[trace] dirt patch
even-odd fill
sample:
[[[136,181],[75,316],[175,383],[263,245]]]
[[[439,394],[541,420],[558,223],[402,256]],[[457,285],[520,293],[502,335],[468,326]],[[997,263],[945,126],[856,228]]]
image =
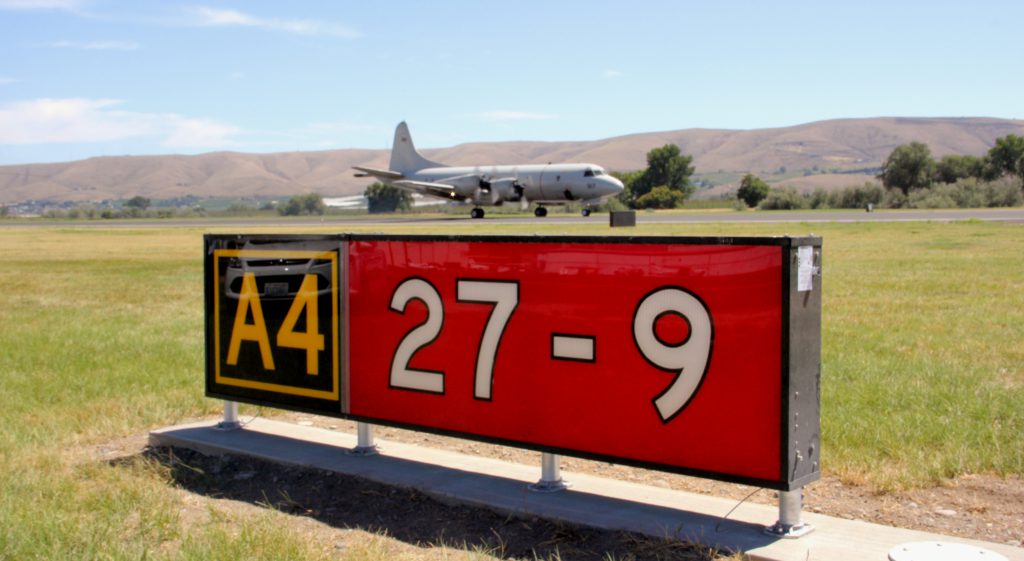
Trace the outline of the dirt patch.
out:
[[[1005,478],[988,475],[969,475],[945,482],[942,486],[895,493],[880,493],[865,487],[845,484],[836,478],[827,475],[805,489],[804,507],[807,511],[844,518],[1024,547],[1024,479],[1018,476]],[[732,484],[606,463],[563,457],[561,464],[564,478],[571,479],[572,471],[648,485],[742,500],[772,505],[778,503],[774,492],[743,485]],[[540,454],[536,452],[387,427],[374,427],[377,438],[384,442],[391,440],[538,466],[539,477]],[[284,421],[355,434],[355,422],[295,413],[274,416]]]

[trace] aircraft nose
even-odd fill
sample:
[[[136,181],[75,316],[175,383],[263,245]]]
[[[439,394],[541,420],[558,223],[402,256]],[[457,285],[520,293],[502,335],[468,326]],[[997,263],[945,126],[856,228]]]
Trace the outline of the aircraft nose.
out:
[[[607,194],[615,195],[623,192],[624,188],[624,184],[618,179],[610,175],[605,177],[606,183]]]

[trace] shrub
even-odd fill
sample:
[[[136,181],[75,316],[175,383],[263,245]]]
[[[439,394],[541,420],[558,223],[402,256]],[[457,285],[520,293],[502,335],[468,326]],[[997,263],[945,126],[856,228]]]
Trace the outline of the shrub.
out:
[[[981,181],[972,177],[960,180],[952,184],[938,184],[929,189],[923,189],[911,193],[907,200],[907,206],[911,208],[983,208],[1017,206],[1024,202],[1021,192],[1013,183],[1006,178],[990,182]]]
[[[908,197],[907,208],[914,208],[933,209],[948,208],[956,208],[958,205],[951,195],[948,189],[942,189],[937,187],[932,189],[919,189],[910,193]]]
[[[810,196],[808,200],[809,207],[813,209],[828,209],[832,207],[830,202],[831,198],[829,193],[823,189],[818,188]]]
[[[759,208],[762,210],[790,210],[807,208],[808,204],[808,199],[801,195],[794,188],[785,187],[771,190],[766,198],[760,203]]]
[[[737,197],[751,207],[755,207],[767,196],[770,191],[769,185],[760,178],[755,175],[748,173],[742,179],[737,193]]]
[[[899,190],[890,190],[885,192],[882,201],[882,206],[886,208],[898,209],[903,208],[908,208],[908,197]]]
[[[636,206],[641,209],[662,208],[676,208],[682,205],[685,195],[680,191],[672,189],[663,185],[655,187],[649,192],[640,197],[636,201]]]
[[[883,200],[885,193],[884,189],[880,185],[868,182],[862,185],[849,187],[831,193],[829,197],[829,206],[833,208],[856,209],[863,209],[870,205],[878,206]]]

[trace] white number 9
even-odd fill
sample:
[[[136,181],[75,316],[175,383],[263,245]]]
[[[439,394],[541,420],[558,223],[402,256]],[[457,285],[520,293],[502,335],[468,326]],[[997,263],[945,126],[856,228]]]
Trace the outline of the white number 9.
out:
[[[712,350],[714,330],[709,310],[701,300],[686,290],[676,287],[664,287],[651,292],[640,301],[634,315],[633,326],[633,335],[636,346],[646,360],[659,369],[676,373],[676,378],[666,389],[652,400],[663,423],[668,423],[688,405],[704,379]],[[656,332],[656,325],[662,317],[670,314],[680,316],[688,324],[689,333],[682,342],[671,344],[659,338]]]

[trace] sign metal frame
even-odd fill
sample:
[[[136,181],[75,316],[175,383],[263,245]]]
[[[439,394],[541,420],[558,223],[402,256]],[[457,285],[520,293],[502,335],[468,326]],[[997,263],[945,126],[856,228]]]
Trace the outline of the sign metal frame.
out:
[[[815,272],[821,271],[821,237],[685,237],[651,236],[531,236],[341,234],[317,236],[299,235],[210,235],[204,236],[206,263],[207,396],[216,398],[305,412],[474,440],[730,482],[747,484],[790,492],[820,478],[820,398],[821,276],[815,273],[810,291],[798,286],[799,247],[813,248]],[[778,248],[781,265],[781,360],[779,365],[778,478],[761,478],[633,459],[616,455],[554,447],[514,438],[501,438],[369,415],[351,414],[351,376],[360,374],[351,371],[350,304],[349,244],[353,242],[503,243],[520,244],[577,244],[584,248],[590,244],[617,245],[691,245],[732,247],[737,246],[762,246]],[[277,399],[268,392],[244,392],[216,384],[218,347],[217,319],[210,317],[217,304],[216,250],[223,252],[225,244],[240,247],[252,242],[267,243],[313,244],[319,247],[336,244],[338,260],[335,275],[341,286],[333,312],[338,322],[337,339],[331,347],[341,354],[338,360],[337,409],[331,410],[308,400],[296,400],[285,392],[284,399]],[[582,359],[569,357],[551,357],[553,361],[569,363]],[[586,350],[567,351],[587,359]],[[553,353],[555,338],[567,334],[551,332]],[[590,350],[596,356],[600,354],[592,344]]]

